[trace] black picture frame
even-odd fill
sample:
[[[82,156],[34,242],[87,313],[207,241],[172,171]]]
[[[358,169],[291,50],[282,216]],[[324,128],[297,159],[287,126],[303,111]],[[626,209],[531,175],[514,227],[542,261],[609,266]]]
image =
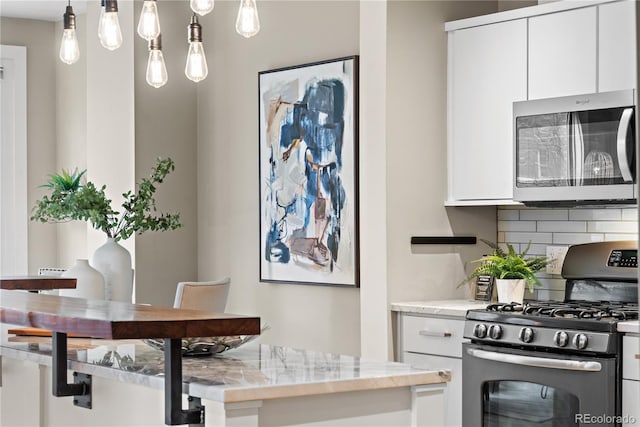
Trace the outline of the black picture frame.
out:
[[[259,72],[259,184],[260,282],[359,287],[359,214],[358,173],[359,57],[356,55]]]

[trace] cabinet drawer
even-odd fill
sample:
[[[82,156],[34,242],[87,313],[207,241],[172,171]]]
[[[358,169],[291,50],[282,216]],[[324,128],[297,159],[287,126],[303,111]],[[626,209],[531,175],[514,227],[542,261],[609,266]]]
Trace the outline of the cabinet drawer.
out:
[[[623,336],[623,354],[622,358],[623,368],[623,378],[640,381],[640,360],[636,359],[636,355],[640,353],[640,338],[631,336]]]
[[[464,320],[445,319],[403,315],[401,328],[402,332],[402,351],[407,351],[421,353],[459,357],[462,357],[462,349],[461,345],[463,337],[464,324]]]

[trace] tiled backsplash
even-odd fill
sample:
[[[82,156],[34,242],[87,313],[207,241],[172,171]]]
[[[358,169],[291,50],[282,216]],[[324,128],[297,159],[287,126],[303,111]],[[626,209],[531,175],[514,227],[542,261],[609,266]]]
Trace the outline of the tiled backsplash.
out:
[[[617,207],[585,208],[555,208],[551,209],[516,207],[499,207],[497,211],[498,229],[497,239],[499,244],[511,243],[520,253],[531,241],[530,255],[546,255],[546,248],[550,245],[568,246],[575,244],[602,241],[625,240],[638,240],[638,214],[636,206],[619,206]],[[564,281],[560,275],[540,273],[539,277],[544,287],[536,288],[535,295],[527,294],[525,298],[536,298],[542,300],[562,300],[564,296]]]

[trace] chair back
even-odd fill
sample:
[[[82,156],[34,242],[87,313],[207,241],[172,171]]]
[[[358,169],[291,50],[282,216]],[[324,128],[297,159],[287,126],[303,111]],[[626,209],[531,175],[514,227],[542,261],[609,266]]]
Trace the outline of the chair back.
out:
[[[196,309],[211,312],[223,313],[227,302],[230,283],[229,277],[217,281],[195,282],[179,282],[176,291],[174,303],[174,308]]]

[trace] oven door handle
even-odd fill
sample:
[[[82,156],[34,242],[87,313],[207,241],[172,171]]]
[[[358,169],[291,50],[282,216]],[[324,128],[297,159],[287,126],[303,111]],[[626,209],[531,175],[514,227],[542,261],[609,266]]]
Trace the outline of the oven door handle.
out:
[[[558,369],[580,371],[597,372],[601,371],[602,367],[601,363],[593,361],[586,361],[566,360],[546,358],[492,352],[483,350],[469,348],[466,353],[473,357],[493,361],[512,364],[535,367]]]

